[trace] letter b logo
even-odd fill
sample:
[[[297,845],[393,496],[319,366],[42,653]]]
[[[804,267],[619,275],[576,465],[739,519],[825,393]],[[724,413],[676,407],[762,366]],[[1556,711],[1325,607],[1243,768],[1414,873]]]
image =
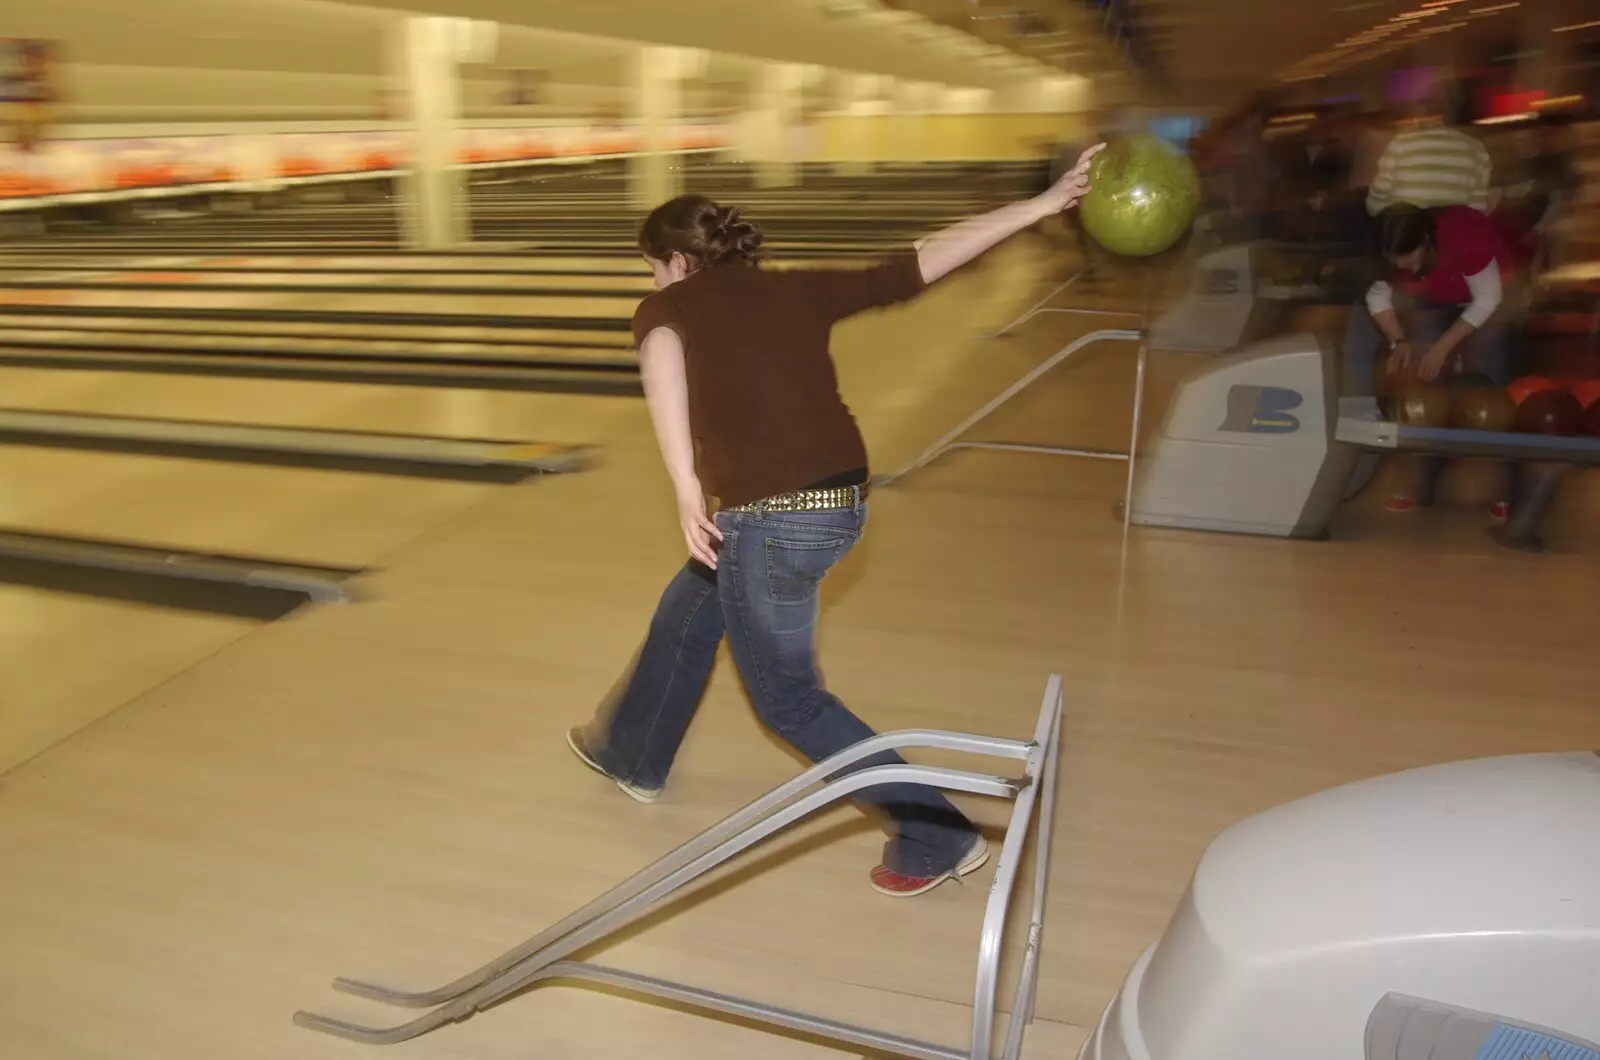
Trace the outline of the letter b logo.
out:
[[[1250,433],[1293,433],[1300,429],[1300,420],[1290,413],[1302,404],[1304,399],[1300,393],[1286,388],[1246,385],[1234,385],[1228,392],[1226,417],[1219,429],[1223,431]]]

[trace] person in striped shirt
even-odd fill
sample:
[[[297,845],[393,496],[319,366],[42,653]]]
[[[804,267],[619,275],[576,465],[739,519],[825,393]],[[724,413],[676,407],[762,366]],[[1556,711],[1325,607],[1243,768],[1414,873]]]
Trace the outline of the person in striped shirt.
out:
[[[1478,139],[1443,121],[1396,133],[1379,159],[1377,174],[1368,192],[1367,212],[1375,218],[1391,205],[1406,204],[1428,209],[1457,205],[1469,206],[1485,214],[1489,211],[1492,164],[1488,151]],[[1446,108],[1459,112],[1459,105]]]

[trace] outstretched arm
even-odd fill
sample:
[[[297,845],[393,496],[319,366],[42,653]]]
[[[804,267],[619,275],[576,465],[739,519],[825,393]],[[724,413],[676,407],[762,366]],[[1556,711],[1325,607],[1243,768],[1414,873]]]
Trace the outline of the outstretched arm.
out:
[[[1086,150],[1073,168],[1045,193],[1035,198],[1006,206],[957,224],[933,235],[917,244],[918,263],[924,282],[930,284],[969,262],[1024,228],[1075,205],[1089,189],[1087,174],[1090,162],[1106,145],[1100,144]]]

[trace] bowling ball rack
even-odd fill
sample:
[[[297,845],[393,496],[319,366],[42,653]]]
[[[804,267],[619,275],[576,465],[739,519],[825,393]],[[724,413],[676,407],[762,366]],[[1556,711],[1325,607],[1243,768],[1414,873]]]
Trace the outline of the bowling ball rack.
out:
[[[1553,461],[1592,466],[1600,464],[1600,437],[1535,435],[1511,432],[1495,432],[1443,427],[1429,427],[1341,417],[1337,439],[1371,448],[1390,449],[1425,455],[1497,459],[1511,461]]]
[[[1370,415],[1340,414],[1335,436],[1338,441],[1373,449],[1443,457],[1491,459],[1515,462],[1523,467],[1521,489],[1512,504],[1509,520],[1494,533],[1499,543],[1518,550],[1537,551],[1544,548],[1536,532],[1565,475],[1575,467],[1600,466],[1600,437],[1542,435],[1406,425],[1376,418]]]

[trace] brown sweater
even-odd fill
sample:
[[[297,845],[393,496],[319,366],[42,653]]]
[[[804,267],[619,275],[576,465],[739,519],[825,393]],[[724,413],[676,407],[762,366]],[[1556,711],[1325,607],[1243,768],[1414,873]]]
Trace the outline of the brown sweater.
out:
[[[907,250],[869,268],[772,270],[738,264],[706,268],[644,299],[633,318],[634,339],[640,344],[657,327],[676,331],[685,348],[690,422],[702,486],[726,508],[806,488],[868,464],[865,446],[855,420],[841,398],[828,344],[834,323],[865,310],[911,299],[925,288],[914,251]]]

